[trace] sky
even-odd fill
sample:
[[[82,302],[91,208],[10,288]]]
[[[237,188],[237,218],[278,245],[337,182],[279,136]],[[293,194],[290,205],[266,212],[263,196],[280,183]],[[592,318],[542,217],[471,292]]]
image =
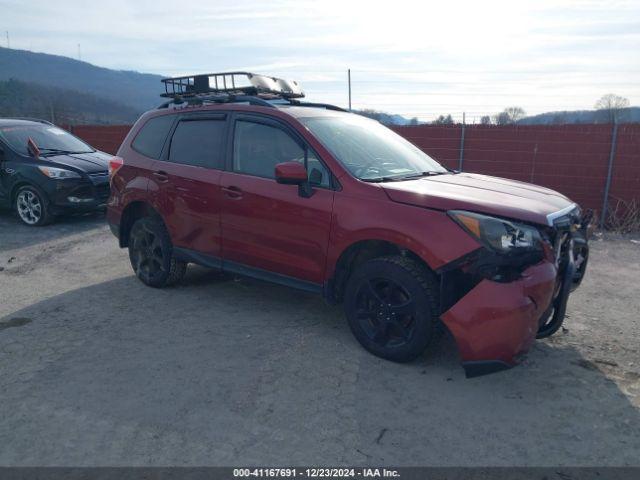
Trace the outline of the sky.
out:
[[[522,106],[528,114],[562,110],[591,109],[600,96],[612,92],[628,98],[632,105],[640,105],[640,1],[541,0],[414,1],[287,0],[181,2],[173,0],[124,0],[102,1],[0,0],[0,45],[7,46],[5,31],[9,33],[10,47],[73,57],[104,67],[169,75],[244,70],[298,80],[306,92],[308,99],[348,106],[347,69],[352,69],[352,107],[376,109],[428,121],[441,114],[450,114],[459,121],[465,111],[467,123],[479,122],[482,115],[494,114],[509,106]]]

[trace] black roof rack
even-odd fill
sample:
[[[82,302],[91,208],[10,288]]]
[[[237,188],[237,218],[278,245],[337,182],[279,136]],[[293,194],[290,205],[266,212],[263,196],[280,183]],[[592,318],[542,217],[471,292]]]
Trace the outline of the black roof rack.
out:
[[[170,108],[173,104],[177,108],[185,105],[201,105],[207,103],[244,103],[275,108],[279,105],[286,105],[324,108],[339,111],[346,111],[336,106],[322,103],[300,102],[305,95],[298,83],[294,81],[289,81],[274,77],[239,71],[239,72],[214,73],[168,78],[160,80],[164,83],[165,90],[161,97],[174,99],[161,105],[158,108]]]
[[[247,103],[251,105],[265,106],[275,108],[275,105],[262,98],[255,96],[240,94],[242,95],[228,94],[216,94],[212,95],[200,94],[187,96],[175,95],[172,100],[162,104],[157,108],[168,108],[174,104],[177,109],[185,105],[203,105],[209,103]]]
[[[162,79],[166,91],[160,96],[167,97],[174,97],[178,95],[183,97],[207,94],[241,94],[273,99],[282,98],[287,99],[304,97],[304,93],[297,82],[285,80],[275,77],[270,77],[247,72],[229,72],[225,73],[216,73],[192,75]]]
[[[344,112],[348,112],[348,110],[342,108],[334,105],[330,104],[311,102],[302,102],[298,100],[291,99],[289,102],[290,105],[294,106],[313,107],[324,108],[328,110],[332,110]]]

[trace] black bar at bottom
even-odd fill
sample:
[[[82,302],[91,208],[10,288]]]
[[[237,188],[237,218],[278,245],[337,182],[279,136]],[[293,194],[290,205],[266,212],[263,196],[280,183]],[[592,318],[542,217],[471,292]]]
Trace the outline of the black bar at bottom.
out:
[[[61,480],[115,480],[152,479],[222,480],[263,478],[278,479],[305,479],[312,478],[335,479],[372,479],[381,478],[409,480],[541,480],[635,480],[640,478],[640,466],[628,467],[469,467],[462,468],[456,467],[306,467],[76,467],[0,467],[0,480],[30,480],[34,479]]]

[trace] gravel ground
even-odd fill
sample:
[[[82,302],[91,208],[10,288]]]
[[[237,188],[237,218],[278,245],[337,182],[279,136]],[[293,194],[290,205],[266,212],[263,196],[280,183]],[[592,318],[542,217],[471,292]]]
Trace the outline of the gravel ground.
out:
[[[570,299],[565,331],[547,341],[538,341],[524,364],[509,371],[469,380],[465,379],[452,340],[446,335],[420,360],[403,366],[380,360],[361,349],[349,331],[340,308],[327,306],[316,296],[252,280],[238,279],[191,266],[184,284],[165,290],[148,289],[133,277],[126,252],[118,248],[101,215],[67,219],[47,228],[27,228],[4,212],[0,221],[0,465],[340,465],[537,465],[640,465],[640,369],[638,313],[640,309],[640,245],[630,236],[593,240],[590,269],[582,287]]]

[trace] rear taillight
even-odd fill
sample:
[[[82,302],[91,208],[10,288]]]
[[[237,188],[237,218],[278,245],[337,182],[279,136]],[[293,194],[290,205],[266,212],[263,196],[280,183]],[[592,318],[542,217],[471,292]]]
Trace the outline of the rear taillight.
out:
[[[124,163],[122,158],[116,156],[109,160],[109,177],[111,180],[119,168],[123,166]]]

